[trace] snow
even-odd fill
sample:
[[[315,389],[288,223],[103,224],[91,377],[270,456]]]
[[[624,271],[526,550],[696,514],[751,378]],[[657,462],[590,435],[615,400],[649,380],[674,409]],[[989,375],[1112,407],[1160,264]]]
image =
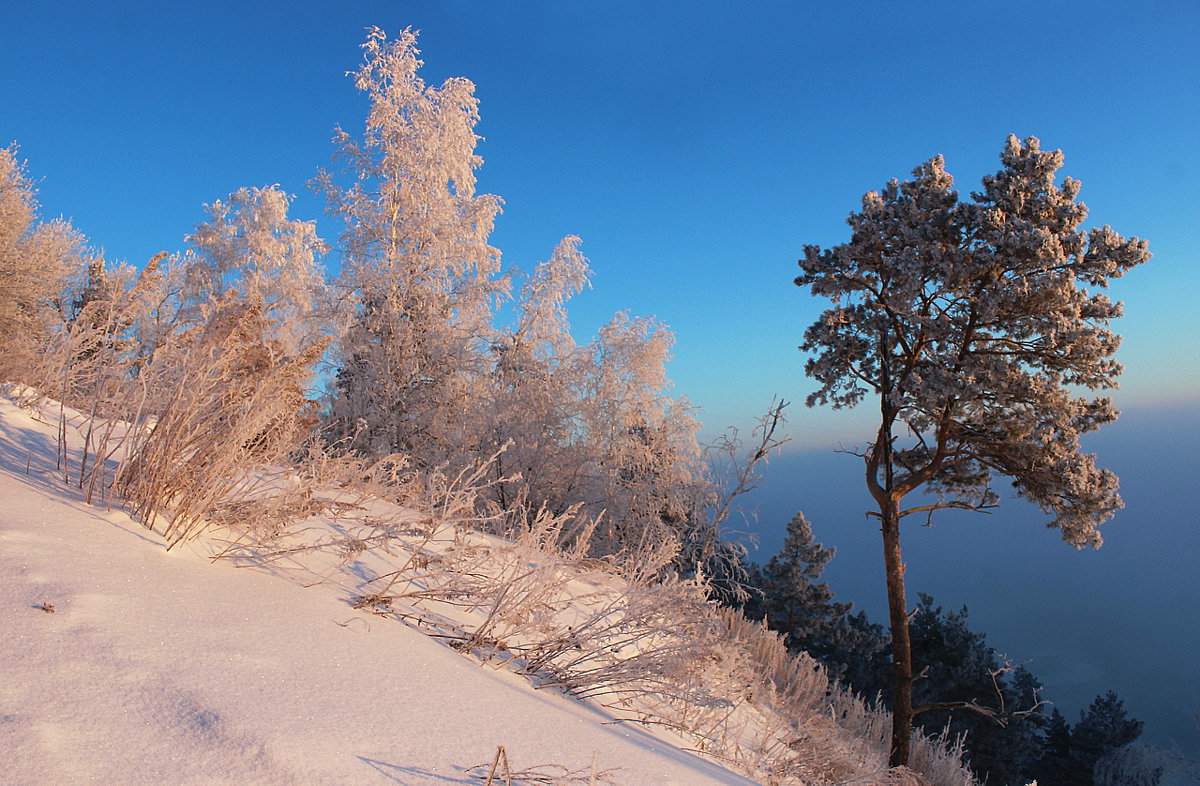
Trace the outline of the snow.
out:
[[[618,784],[750,784],[732,772],[682,749],[684,743],[614,720],[586,703],[531,686],[523,677],[474,661],[405,624],[355,608],[336,582],[304,586],[281,572],[210,560],[211,544],[186,544],[167,552],[164,540],[121,511],[88,504],[55,473],[55,427],[0,398],[0,682],[0,779],[9,784],[137,783],[424,784],[481,783],[502,745],[514,770],[573,771],[584,784],[594,773]]]

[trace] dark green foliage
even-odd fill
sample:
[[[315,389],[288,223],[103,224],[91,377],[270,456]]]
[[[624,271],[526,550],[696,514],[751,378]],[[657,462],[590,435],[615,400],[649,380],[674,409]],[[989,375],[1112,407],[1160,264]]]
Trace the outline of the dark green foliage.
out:
[[[853,615],[846,615],[839,622],[835,638],[836,646],[830,656],[829,668],[837,674],[841,682],[866,699],[886,695],[891,685],[891,652],[890,643],[881,625],[870,622],[865,612],[860,611]]]
[[[1143,722],[1128,717],[1121,700],[1114,691],[1109,691],[1103,696],[1096,696],[1086,713],[1081,713],[1081,721],[1073,728],[1071,736],[1071,751],[1085,760],[1089,760],[1094,764],[1104,753],[1132,742],[1140,736],[1144,726]]]
[[[1135,741],[1141,734],[1144,723],[1128,717],[1122,701],[1113,690],[1096,697],[1086,712],[1081,710],[1079,723],[1069,730],[1063,717],[1056,709],[1051,717],[1041,760],[1032,772],[1042,783],[1066,786],[1092,786],[1094,770],[1098,761],[1110,753]]]
[[[754,616],[765,618],[772,629],[784,633],[787,644],[794,648],[803,648],[817,660],[826,660],[832,645],[832,639],[839,622],[851,608],[851,604],[835,602],[827,583],[817,581],[834,553],[834,549],[826,549],[813,538],[811,526],[802,513],[797,513],[789,523],[782,550],[771,558],[760,571],[762,595]]]
[[[1049,718],[1043,742],[1043,753],[1040,761],[1034,765],[1033,774],[1040,782],[1058,784],[1068,784],[1070,741],[1071,732],[1069,724],[1058,709],[1054,707]]]
[[[751,591],[742,608],[748,618],[766,621],[769,628],[784,634],[787,646],[794,651],[804,651],[827,667],[833,676],[857,687],[856,681],[866,681],[881,665],[886,669],[885,644],[881,628],[868,622],[864,614],[850,615],[853,604],[836,602],[827,584],[818,580],[835,553],[815,541],[810,524],[800,512],[788,524],[783,548],[763,566],[752,565],[747,572]]]
[[[929,595],[922,594],[910,624],[915,669],[922,677],[913,684],[917,724],[932,732],[948,727],[952,735],[966,734],[967,761],[978,776],[989,784],[1019,786],[1036,779],[1042,784],[1058,786],[1092,786],[1094,765],[1107,754],[1136,740],[1144,724],[1127,717],[1122,700],[1112,691],[1096,699],[1071,730],[1057,709],[1046,715],[1039,696],[1041,684],[1022,666],[1010,667],[986,642],[985,636],[968,629],[966,608],[946,614]]]
[[[916,681],[912,688],[917,725],[934,734],[948,727],[952,736],[965,735],[966,762],[990,786],[1023,786],[1036,778],[1042,786],[1091,786],[1096,762],[1139,737],[1143,723],[1128,718],[1121,700],[1111,691],[1095,700],[1074,728],[1041,698],[1039,680],[1022,666],[1012,666],[987,644],[985,634],[970,630],[966,608],[950,613],[935,605],[932,597],[922,592],[909,624]],[[748,598],[739,601],[727,586],[718,601],[740,607],[747,618],[765,621],[770,628],[783,634],[790,650],[808,652],[845,685],[868,700],[891,701],[891,644],[880,625],[871,623],[863,611],[851,615],[852,604],[837,602],[821,575],[835,553],[815,541],[810,523],[799,513],[789,522],[783,548],[763,566],[750,564],[747,569]]]
[[[920,677],[914,682],[913,693],[916,723],[932,733],[948,727],[952,735],[966,735],[967,761],[980,777],[987,776],[989,784],[1023,785],[1028,782],[1026,774],[1041,755],[1041,731],[1046,721],[1038,710],[1040,684],[1023,666],[1009,667],[987,643],[985,635],[971,631],[967,624],[967,609],[946,613],[924,592],[910,623],[914,669]]]

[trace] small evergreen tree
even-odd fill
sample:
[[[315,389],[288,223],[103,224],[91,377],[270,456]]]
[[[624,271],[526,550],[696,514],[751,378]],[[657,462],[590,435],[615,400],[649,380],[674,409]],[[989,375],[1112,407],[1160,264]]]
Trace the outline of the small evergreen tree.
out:
[[[919,593],[919,604],[910,623],[913,663],[919,674],[913,689],[914,712],[918,724],[933,732],[948,728],[953,736],[964,735],[968,762],[978,776],[1000,786],[1022,786],[1029,781],[1028,772],[1042,752],[1041,730],[1043,718],[1038,712],[1040,684],[1021,666],[1010,668],[986,642],[985,634],[973,632],[967,625],[967,609],[945,613],[928,594]]]
[[[1058,708],[1052,708],[1045,732],[1043,744],[1043,752],[1039,760],[1033,767],[1033,775],[1039,783],[1062,784],[1069,786],[1071,733],[1070,726]]]
[[[805,652],[826,667],[833,676],[862,695],[873,696],[886,685],[877,678],[884,670],[887,644],[880,627],[870,623],[863,611],[852,615],[853,604],[837,602],[827,584],[818,580],[836,551],[815,541],[810,524],[802,513],[798,513],[789,521],[783,547],[764,566],[752,565],[748,571],[747,583],[750,591],[742,607],[747,618],[765,621],[768,627],[784,635],[786,645],[794,652]]]
[[[1066,786],[1092,786],[1097,763],[1113,752],[1133,742],[1140,737],[1144,723],[1128,716],[1123,702],[1114,691],[1108,691],[1102,696],[1096,696],[1086,711],[1080,711],[1080,721],[1069,729],[1063,716],[1056,709],[1051,716],[1043,755],[1033,771],[1040,782],[1059,784]]]
[[[810,524],[802,513],[798,513],[787,523],[787,532],[780,552],[770,558],[760,572],[759,586],[762,594],[748,605],[747,612],[754,618],[763,618],[770,628],[783,634],[790,649],[807,651],[814,659],[827,664],[835,652],[838,627],[851,608],[851,604],[835,602],[826,582],[817,581],[836,551],[816,543]]]

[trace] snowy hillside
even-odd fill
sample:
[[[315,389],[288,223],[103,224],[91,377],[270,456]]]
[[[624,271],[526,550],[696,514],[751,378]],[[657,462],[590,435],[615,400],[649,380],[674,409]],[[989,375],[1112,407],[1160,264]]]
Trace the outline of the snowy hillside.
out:
[[[188,544],[166,552],[163,539],[119,511],[84,504],[80,491],[64,485],[55,472],[55,424],[38,421],[6,400],[0,400],[0,670],[0,750],[7,784],[150,783],[480,783],[503,745],[513,772],[524,771],[626,784],[725,784],[750,782],[632,725],[617,722],[587,705],[548,690],[536,691],[519,675],[478,663],[403,624],[352,607],[337,585],[303,586],[284,577],[208,559],[205,545]]]

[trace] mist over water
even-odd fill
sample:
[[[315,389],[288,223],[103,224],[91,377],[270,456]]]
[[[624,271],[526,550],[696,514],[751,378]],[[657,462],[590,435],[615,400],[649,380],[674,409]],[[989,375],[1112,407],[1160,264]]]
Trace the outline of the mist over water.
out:
[[[1027,502],[1007,497],[991,515],[950,510],[936,515],[928,528],[916,517],[908,519],[901,533],[909,606],[915,606],[918,592],[927,592],[946,610],[968,606],[971,629],[987,634],[987,643],[1040,678],[1045,694],[1072,724],[1097,694],[1117,690],[1130,714],[1146,723],[1142,741],[1197,756],[1200,746],[1200,536],[1200,404],[1124,413],[1117,422],[1086,438],[1084,448],[1097,454],[1097,463],[1117,473],[1126,507],[1101,528],[1105,543],[1101,549],[1078,551],[1062,541],[1058,530],[1044,527],[1049,517]],[[746,504],[757,509],[757,522],[749,526],[760,542],[752,558],[763,562],[780,548],[788,519],[799,509],[810,519],[816,539],[837,552],[823,575],[839,601],[851,601],[877,623],[887,623],[880,537],[877,523],[863,514],[873,506],[864,484],[862,459],[823,448],[817,451],[798,450],[773,458],[758,490]],[[793,412],[792,423],[802,427],[804,411]]]

